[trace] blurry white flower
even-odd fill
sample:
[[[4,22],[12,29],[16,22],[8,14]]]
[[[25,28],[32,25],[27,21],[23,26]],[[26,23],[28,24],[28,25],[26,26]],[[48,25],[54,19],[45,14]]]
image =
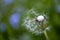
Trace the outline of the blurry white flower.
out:
[[[44,18],[45,16],[47,17],[45,14],[41,14],[41,15],[35,11],[34,9],[32,9],[27,12],[27,15],[24,16],[24,24],[21,25],[25,25],[27,29],[31,32],[32,32],[32,34],[36,34],[37,35],[43,33],[43,30],[41,29],[41,24],[40,23],[36,22],[36,17],[38,21],[43,21],[44,20],[44,24],[46,24],[47,22],[46,19]],[[38,16],[39,14],[40,16]],[[31,17],[32,16],[32,17]],[[38,17],[37,16],[38,16]]]

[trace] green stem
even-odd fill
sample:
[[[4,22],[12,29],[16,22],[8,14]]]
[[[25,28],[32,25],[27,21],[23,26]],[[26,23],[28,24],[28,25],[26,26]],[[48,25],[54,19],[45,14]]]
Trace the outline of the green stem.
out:
[[[49,40],[46,30],[45,29],[44,34],[46,38],[46,40]]]
[[[45,25],[43,20],[41,23],[41,27],[43,31],[46,38],[46,40],[49,40],[47,33],[45,29],[46,27],[46,23]]]

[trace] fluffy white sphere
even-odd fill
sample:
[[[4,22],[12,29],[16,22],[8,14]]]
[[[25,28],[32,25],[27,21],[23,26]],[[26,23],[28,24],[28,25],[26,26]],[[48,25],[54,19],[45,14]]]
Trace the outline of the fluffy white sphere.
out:
[[[44,16],[41,15],[37,17],[38,22],[39,21],[43,21],[44,20]]]

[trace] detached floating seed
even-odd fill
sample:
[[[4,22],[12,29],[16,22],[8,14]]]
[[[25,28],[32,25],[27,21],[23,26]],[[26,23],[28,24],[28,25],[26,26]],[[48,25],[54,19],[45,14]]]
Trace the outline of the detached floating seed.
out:
[[[36,20],[40,22],[44,20],[44,16],[41,15],[37,17]]]

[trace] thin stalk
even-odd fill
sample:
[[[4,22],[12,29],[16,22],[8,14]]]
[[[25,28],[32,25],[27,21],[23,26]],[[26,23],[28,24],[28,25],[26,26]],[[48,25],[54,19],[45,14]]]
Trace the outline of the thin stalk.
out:
[[[44,21],[41,22],[41,27],[43,31],[46,38],[46,40],[49,40],[47,33],[46,29],[45,31],[46,25],[45,26]]]
[[[46,30],[45,29],[44,34],[46,38],[46,40],[49,40]]]

